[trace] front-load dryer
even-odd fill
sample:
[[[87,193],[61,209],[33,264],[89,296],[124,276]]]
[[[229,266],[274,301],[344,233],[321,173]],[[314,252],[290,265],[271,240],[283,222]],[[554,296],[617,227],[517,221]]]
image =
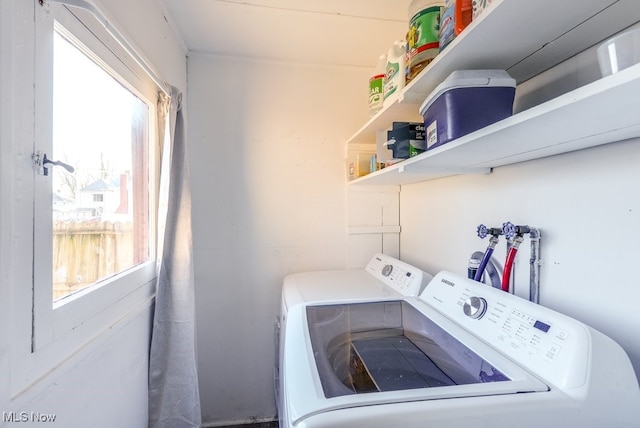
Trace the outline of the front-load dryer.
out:
[[[392,297],[299,304],[289,309],[282,362],[283,408],[281,428],[359,427],[376,428],[395,426],[449,428],[466,426],[527,428],[576,426],[592,428],[611,427],[640,427],[640,392],[637,379],[628,357],[619,345],[601,333],[573,319],[518,297],[448,272],[440,272],[427,286],[419,297]]]

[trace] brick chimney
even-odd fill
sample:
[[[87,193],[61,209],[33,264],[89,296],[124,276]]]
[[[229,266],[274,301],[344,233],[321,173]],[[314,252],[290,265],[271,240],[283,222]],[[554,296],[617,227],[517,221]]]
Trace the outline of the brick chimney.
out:
[[[120,176],[120,185],[119,189],[120,195],[120,204],[118,208],[115,213],[118,214],[128,214],[129,210],[128,204],[129,200],[128,193],[128,174],[123,172]]]

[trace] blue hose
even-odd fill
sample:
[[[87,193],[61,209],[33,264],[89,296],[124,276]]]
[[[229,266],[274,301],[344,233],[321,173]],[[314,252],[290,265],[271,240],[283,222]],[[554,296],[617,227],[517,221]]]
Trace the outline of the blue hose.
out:
[[[490,235],[489,244],[483,256],[473,279],[481,283],[483,275],[488,264],[493,267],[494,272],[495,268],[490,262],[494,249],[499,241],[499,236],[503,233],[503,229],[493,228],[487,228],[485,225],[481,224],[477,227],[477,235],[482,239]],[[491,273],[490,277],[494,287],[495,275]]]
[[[474,279],[476,281],[481,281],[487,264],[491,258],[492,254],[494,250],[492,246],[491,245],[487,247],[487,248],[481,261],[475,276]]]
[[[501,289],[501,281],[500,274],[493,260],[489,260],[486,265],[485,271],[485,275],[488,275],[490,283],[493,288]],[[472,254],[472,259],[476,259],[479,263],[484,255],[484,253],[480,251],[477,251]],[[475,272],[474,275],[469,278],[471,279],[475,279]],[[477,272],[477,267],[475,271]]]

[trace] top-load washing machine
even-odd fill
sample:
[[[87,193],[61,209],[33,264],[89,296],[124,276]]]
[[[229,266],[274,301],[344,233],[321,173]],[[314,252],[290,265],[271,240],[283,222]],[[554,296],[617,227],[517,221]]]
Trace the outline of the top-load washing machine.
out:
[[[582,427],[640,427],[640,392],[635,373],[625,352],[610,338],[575,320],[547,308],[452,273],[440,272],[418,297],[383,297],[327,302],[306,302],[289,308],[283,349],[281,427],[317,428],[322,427],[432,427],[441,428],[469,426],[485,428]]]
[[[433,277],[420,269],[384,254],[379,253],[373,256],[364,269],[332,270],[296,273],[286,276],[283,282],[280,318],[276,325],[276,365],[274,377],[279,416],[282,424],[283,411],[281,405],[283,399],[280,374],[282,369],[281,365],[288,311],[294,306],[302,303],[357,300],[361,299],[412,296],[418,296]]]

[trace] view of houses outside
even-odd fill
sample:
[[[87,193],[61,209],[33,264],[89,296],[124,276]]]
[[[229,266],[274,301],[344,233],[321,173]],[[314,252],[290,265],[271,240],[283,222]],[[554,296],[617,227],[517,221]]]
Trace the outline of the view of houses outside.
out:
[[[53,258],[52,275],[54,301],[134,266],[148,259],[148,199],[147,195],[148,177],[147,170],[148,106],[61,34],[55,33],[54,38],[53,136],[53,151],[50,158],[67,163],[76,169],[71,173],[62,168],[50,168],[53,198],[52,211],[53,230],[52,243]]]
[[[118,178],[98,179],[78,189],[74,200],[54,192],[53,213],[53,296],[54,300],[90,285],[113,274],[133,266],[133,235],[131,185],[129,174],[123,172]],[[60,174],[69,174],[65,170]]]

